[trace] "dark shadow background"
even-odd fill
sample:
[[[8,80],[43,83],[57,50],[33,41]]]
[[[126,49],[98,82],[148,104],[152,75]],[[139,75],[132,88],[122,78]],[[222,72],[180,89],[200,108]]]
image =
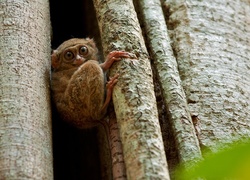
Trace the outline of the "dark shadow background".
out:
[[[90,180],[101,179],[100,164],[97,134],[97,129],[80,130],[72,127],[60,120],[56,111],[55,107],[52,102],[53,135],[53,145],[54,167],[54,180],[75,180],[79,179]],[[97,24],[92,0],[75,0],[65,1],[50,0],[50,7],[52,27],[52,49],[55,49],[64,41],[74,37],[79,38],[83,38],[87,37],[94,38],[98,42],[100,42],[100,37]],[[98,43],[99,49],[101,48]]]

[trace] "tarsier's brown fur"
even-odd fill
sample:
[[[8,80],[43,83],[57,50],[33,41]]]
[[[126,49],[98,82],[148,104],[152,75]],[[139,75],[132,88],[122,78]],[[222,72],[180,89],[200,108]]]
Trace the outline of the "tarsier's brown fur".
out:
[[[122,57],[129,57],[128,53],[121,51],[112,51],[107,57],[105,63],[99,64],[97,56],[98,51],[94,42],[92,39],[81,39],[73,38],[63,43],[55,50],[53,52],[51,56],[51,62],[53,70],[51,80],[52,95],[58,111],[62,119],[71,123],[79,128],[87,128],[96,126],[105,115],[107,107],[110,101],[114,85],[116,84],[118,76],[117,74],[107,82],[106,89],[105,86],[105,72],[112,66],[113,62],[121,60]]]

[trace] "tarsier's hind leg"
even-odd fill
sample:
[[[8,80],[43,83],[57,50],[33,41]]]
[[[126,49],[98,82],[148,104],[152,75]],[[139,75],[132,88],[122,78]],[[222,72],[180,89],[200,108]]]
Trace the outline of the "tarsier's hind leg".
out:
[[[104,77],[103,72],[99,65],[97,61],[91,60],[89,60],[81,66],[79,68],[73,75],[71,79],[69,87],[70,88],[65,91],[69,94],[71,104],[75,105],[74,109],[77,110],[81,111],[80,116],[84,116],[90,119],[97,120],[99,120],[103,115],[101,112],[102,107],[104,102]]]

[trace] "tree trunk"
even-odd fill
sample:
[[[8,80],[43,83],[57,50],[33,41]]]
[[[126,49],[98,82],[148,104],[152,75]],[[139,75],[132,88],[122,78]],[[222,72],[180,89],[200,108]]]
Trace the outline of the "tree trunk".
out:
[[[113,179],[116,180],[123,180],[127,179],[126,168],[124,162],[124,156],[122,148],[122,144],[120,136],[120,134],[117,122],[115,115],[115,113],[114,111],[109,113],[109,121],[110,147],[111,154],[112,160],[112,165]],[[113,111],[113,108],[112,109]]]
[[[170,40],[165,22],[160,0],[141,0],[143,1],[138,1],[139,7],[145,27],[145,36],[147,37],[147,41],[149,45],[150,52],[153,59],[153,63],[156,69],[156,76],[158,77],[164,99],[166,105],[166,109],[170,123],[172,126],[175,141],[177,146],[178,156],[182,163],[183,162],[192,161],[197,158],[201,157],[198,141],[192,121],[187,104],[186,97],[184,91],[182,87],[177,65],[176,58],[175,58],[170,44]]]
[[[250,2],[245,0],[233,1],[210,0],[206,1],[182,0],[178,1],[172,0],[166,0],[165,5],[168,12],[167,23],[172,32],[173,47],[176,55],[183,86],[187,97],[188,104],[198,136],[201,147],[216,151],[216,145],[220,142],[228,143],[243,136],[249,137],[250,133],[250,121],[249,117],[250,113],[250,80],[250,63],[249,59],[250,55]]]
[[[44,0],[30,1],[19,1],[1,0],[0,7],[0,78],[1,89],[0,92],[0,150],[0,179],[53,179],[52,152],[51,112],[50,111],[49,80],[50,66],[50,27],[49,2]]]
[[[127,179],[169,179],[166,160],[158,118],[155,95],[154,94],[152,78],[152,72],[148,55],[141,32],[134,8],[132,0],[121,1],[111,0],[106,1],[94,0],[94,4],[96,8],[97,16],[102,39],[103,51],[106,56],[108,52],[115,50],[124,50],[132,53],[136,55],[136,59],[127,59],[114,65],[110,74],[120,73],[118,84],[114,87],[113,98],[114,106],[118,123],[120,130],[121,139],[123,146],[124,159],[126,167],[127,175]]]

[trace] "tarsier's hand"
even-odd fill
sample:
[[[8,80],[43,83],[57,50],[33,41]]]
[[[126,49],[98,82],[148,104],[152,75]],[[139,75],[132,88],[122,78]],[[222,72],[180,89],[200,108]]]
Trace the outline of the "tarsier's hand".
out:
[[[109,53],[107,57],[107,60],[120,61],[122,57],[123,58],[129,58],[130,57],[128,52],[122,51],[113,51]]]
[[[107,57],[105,62],[101,64],[102,69],[105,71],[109,69],[115,61],[119,61],[123,58],[129,58],[130,56],[128,52],[122,51],[113,51],[109,53]]]

